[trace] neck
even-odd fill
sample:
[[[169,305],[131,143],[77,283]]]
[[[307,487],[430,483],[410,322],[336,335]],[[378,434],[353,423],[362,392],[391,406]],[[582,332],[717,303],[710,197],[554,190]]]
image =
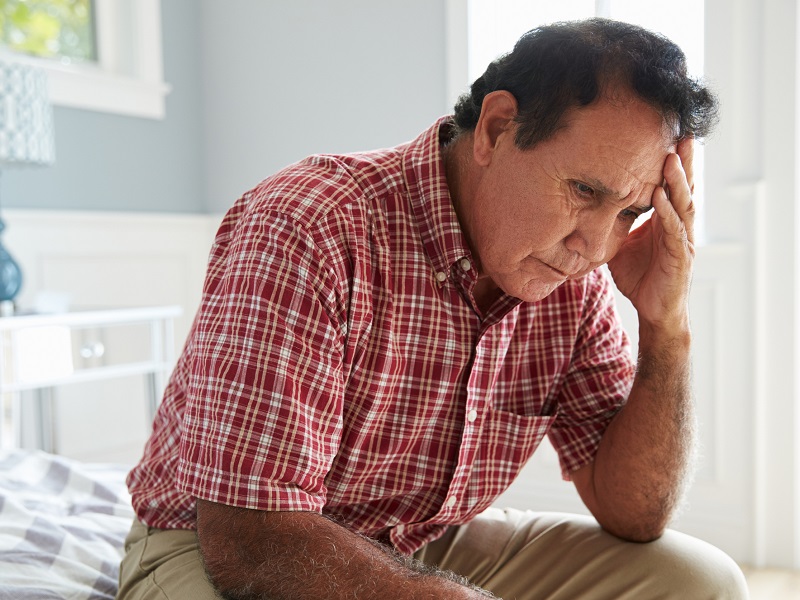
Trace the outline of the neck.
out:
[[[457,216],[463,232],[468,237],[468,230],[465,226],[465,195],[468,191],[469,187],[466,181],[468,177],[469,170],[468,153],[471,147],[472,134],[468,133],[460,136],[442,148],[442,154],[446,178],[452,204]]]
[[[471,252],[479,273],[481,272],[480,256],[476,251],[471,236],[470,219],[471,191],[476,186],[471,167],[472,133],[465,133],[444,147],[442,152],[447,182],[453,207],[459,222],[462,233]],[[479,279],[473,291],[473,297],[480,310],[485,314],[495,301],[501,296],[502,292],[490,278],[479,275]]]

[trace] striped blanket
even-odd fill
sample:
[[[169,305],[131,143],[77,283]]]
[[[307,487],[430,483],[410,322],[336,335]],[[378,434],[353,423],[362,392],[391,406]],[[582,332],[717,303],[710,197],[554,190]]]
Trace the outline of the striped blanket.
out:
[[[116,593],[118,571],[124,540],[130,527],[133,513],[124,481],[126,469],[121,466],[83,463],[40,452],[12,450],[0,452],[0,600],[44,600],[55,599],[90,600],[113,599]]]

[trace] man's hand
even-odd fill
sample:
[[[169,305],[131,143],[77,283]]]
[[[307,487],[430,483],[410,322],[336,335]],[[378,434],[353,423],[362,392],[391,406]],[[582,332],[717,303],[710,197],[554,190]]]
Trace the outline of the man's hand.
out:
[[[664,168],[665,189],[657,188],[652,199],[655,213],[651,219],[629,235],[621,250],[609,265],[618,288],[633,304],[639,314],[639,358],[637,371],[627,403],[615,417],[605,432],[593,462],[572,473],[573,480],[584,502],[605,529],[619,537],[643,543],[659,537],[668,524],[686,489],[693,467],[695,421],[690,382],[690,341],[688,301],[694,255],[694,209],[691,196],[693,180],[692,166],[693,140],[687,139],[678,144],[678,153],[667,156]]]
[[[668,155],[664,167],[665,188],[657,187],[652,198],[655,215],[629,235],[619,252],[608,264],[617,287],[632,303],[639,315],[640,323],[669,327],[679,324],[687,326],[687,303],[695,252],[694,243],[694,226],[695,212],[692,197],[694,139],[688,138],[678,143],[677,154]]]
[[[485,600],[494,596],[472,586],[455,574],[436,570],[410,558],[400,556],[318,514],[310,512],[268,512],[236,508],[205,501],[197,500],[198,539],[206,570],[210,579],[227,600],[246,600],[263,598],[309,600],[323,598],[329,600],[360,598],[391,598],[395,600]]]

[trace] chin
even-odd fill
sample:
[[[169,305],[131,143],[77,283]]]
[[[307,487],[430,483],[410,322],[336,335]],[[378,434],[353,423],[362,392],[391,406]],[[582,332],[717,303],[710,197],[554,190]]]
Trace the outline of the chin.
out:
[[[541,282],[531,282],[521,290],[521,295],[517,296],[517,297],[526,302],[537,302],[547,297],[561,285],[566,281],[562,280],[557,282],[544,284]]]

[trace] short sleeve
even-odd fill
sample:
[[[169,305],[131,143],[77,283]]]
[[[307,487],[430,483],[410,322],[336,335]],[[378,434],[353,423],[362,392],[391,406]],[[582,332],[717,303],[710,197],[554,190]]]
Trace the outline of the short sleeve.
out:
[[[254,210],[238,220],[227,241],[215,245],[195,329],[177,479],[179,489],[195,497],[229,505],[262,510],[321,510],[326,500],[325,476],[337,451],[342,427],[342,356],[343,334],[340,324],[340,295],[329,267],[329,259],[314,243],[314,236],[280,212]]]
[[[609,277],[602,268],[585,277],[584,308],[574,350],[565,379],[560,389],[558,416],[548,435],[558,454],[564,479],[570,480],[570,473],[587,464],[593,460],[602,437],[610,422],[627,400],[635,372],[635,363],[631,353],[629,340],[620,322]]]

